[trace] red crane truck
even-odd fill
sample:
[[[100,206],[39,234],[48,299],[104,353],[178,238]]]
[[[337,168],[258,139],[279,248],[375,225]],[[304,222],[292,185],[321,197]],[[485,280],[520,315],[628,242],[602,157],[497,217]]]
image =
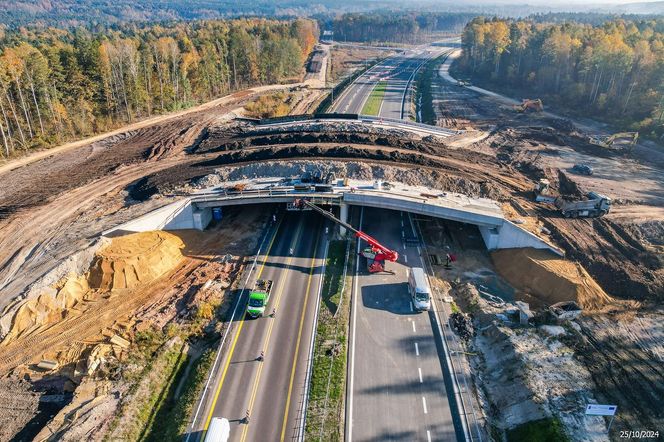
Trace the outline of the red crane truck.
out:
[[[364,248],[360,254],[367,259],[367,265],[369,273],[377,273],[385,271],[385,261],[397,262],[398,256],[398,252],[390,249],[379,243],[377,240],[363,232],[359,231],[349,224],[339,219],[331,213],[304,199],[297,199],[293,202],[295,207],[303,208],[308,207],[336,223],[353,232],[357,238],[363,239],[368,243],[368,247]]]

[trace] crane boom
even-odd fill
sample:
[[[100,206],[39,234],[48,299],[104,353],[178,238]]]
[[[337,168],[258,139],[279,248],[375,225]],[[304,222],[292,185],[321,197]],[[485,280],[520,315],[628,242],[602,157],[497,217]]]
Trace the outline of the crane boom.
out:
[[[372,249],[372,253],[376,256],[372,259],[376,261],[386,261],[384,260],[395,262],[398,258],[398,252],[388,248],[379,243],[376,239],[365,233],[355,228],[350,224],[339,219],[331,213],[304,199],[296,199],[293,204],[297,207],[308,207],[336,223],[353,232],[355,236],[366,241]]]

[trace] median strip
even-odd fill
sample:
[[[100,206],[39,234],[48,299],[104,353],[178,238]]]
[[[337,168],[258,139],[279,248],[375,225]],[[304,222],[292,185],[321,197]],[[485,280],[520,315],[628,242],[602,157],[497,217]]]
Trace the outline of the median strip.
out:
[[[364,115],[378,116],[381,108],[383,99],[387,86],[387,81],[379,81],[374,87],[372,91],[364,105],[361,113]]]
[[[348,258],[348,242],[341,240],[333,240],[329,245],[318,316],[310,390],[306,416],[306,440],[339,440],[343,438],[344,430],[344,396],[346,379],[347,347],[349,302],[343,303],[344,280],[344,267],[350,264]]]

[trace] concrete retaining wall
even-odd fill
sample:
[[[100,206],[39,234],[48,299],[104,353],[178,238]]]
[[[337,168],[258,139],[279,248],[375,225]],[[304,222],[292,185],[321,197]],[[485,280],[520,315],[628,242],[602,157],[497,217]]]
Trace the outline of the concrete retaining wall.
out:
[[[103,232],[102,236],[108,236],[113,233],[124,232],[141,232],[157,230],[176,230],[193,229],[204,230],[212,219],[211,208],[199,209],[195,208],[189,198],[183,200],[172,203],[148,213],[135,219]]]
[[[561,250],[544,241],[532,233],[505,219],[502,226],[495,228],[484,226],[478,226],[480,232],[483,238],[488,250],[515,248],[521,248],[530,247],[538,249],[548,249],[561,256],[564,254]]]

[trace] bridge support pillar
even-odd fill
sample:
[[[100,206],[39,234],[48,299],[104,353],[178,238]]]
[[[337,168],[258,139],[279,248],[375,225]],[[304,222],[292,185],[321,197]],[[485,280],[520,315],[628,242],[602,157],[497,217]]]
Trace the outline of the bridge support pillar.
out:
[[[348,204],[342,202],[340,205],[340,220],[343,222],[347,223],[348,221],[348,215],[349,209]],[[346,234],[347,229],[342,226],[340,226],[340,234],[343,238]]]

